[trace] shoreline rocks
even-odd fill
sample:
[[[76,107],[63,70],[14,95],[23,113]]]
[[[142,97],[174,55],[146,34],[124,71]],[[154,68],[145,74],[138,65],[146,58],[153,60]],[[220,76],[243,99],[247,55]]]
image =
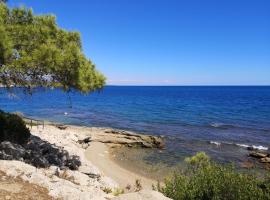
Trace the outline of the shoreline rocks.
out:
[[[265,169],[269,169],[270,161],[270,154],[268,152],[262,151],[251,151],[253,152],[249,153],[249,156],[256,159],[261,163],[266,165],[265,167],[267,168]]]
[[[74,155],[70,156],[68,152],[62,148],[58,147],[40,139],[39,137],[31,135],[29,142],[27,144],[21,145],[7,141],[0,142],[0,159],[5,160],[18,160],[32,165],[38,168],[45,168],[53,165],[58,167],[62,169],[68,168],[72,170],[77,170],[81,163],[79,157]]]
[[[107,187],[113,190],[118,188],[118,184],[114,181],[100,172],[84,155],[86,148],[90,145],[92,141],[97,141],[114,145],[127,145],[131,147],[156,148],[163,148],[164,144],[161,138],[153,136],[134,134],[130,132],[104,128],[96,128],[68,126],[63,129],[55,126],[46,124],[44,130],[38,126],[33,126],[31,130],[31,138],[28,144],[22,145],[18,145],[7,141],[0,143],[0,159],[5,159],[0,161],[0,170],[13,177],[18,177],[24,180],[48,189],[50,195],[55,198],[59,198],[69,200],[82,200],[87,199],[106,200],[115,198],[112,194],[108,194],[104,192]],[[151,195],[145,199],[151,199]]]
[[[153,148],[163,149],[165,148],[165,144],[162,138],[158,136],[147,135],[141,134],[137,134],[132,132],[120,130],[112,129],[105,129],[103,134],[100,135],[100,137],[93,138],[93,141],[105,143],[113,145],[123,145],[129,147]]]

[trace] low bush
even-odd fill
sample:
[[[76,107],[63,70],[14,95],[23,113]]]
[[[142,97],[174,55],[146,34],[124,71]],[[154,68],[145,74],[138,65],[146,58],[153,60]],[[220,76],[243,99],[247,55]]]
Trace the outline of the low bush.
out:
[[[170,177],[166,179],[163,185],[158,184],[153,188],[161,192],[166,196],[175,200],[270,200],[270,178],[258,178],[252,175],[241,173],[236,171],[233,166],[229,165],[224,166],[210,161],[209,157],[204,153],[199,153],[193,157],[186,159],[187,164],[187,168],[181,172],[175,173]]]
[[[0,142],[4,141],[8,141],[19,144],[23,144],[27,142],[30,136],[30,132],[28,128],[26,127],[25,123],[22,118],[15,114],[7,113],[4,112],[0,110]]]
[[[114,196],[118,196],[124,193],[124,190],[120,188],[115,188],[112,193]]]

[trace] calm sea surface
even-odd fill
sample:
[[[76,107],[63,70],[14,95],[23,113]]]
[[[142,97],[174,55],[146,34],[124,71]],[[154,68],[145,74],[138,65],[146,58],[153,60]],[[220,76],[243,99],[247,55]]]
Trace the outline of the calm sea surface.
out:
[[[69,99],[67,95],[59,90],[45,90],[41,88],[37,89],[32,96],[28,96],[23,93],[21,89],[16,89],[16,96],[7,93],[4,89],[0,89],[0,109],[13,112],[18,111],[26,115],[31,117],[77,125],[111,127],[164,136],[166,140],[167,147],[166,150],[158,154],[150,153],[145,159],[152,162],[156,160],[163,160],[168,164],[174,164],[185,157],[193,154],[198,151],[205,151],[213,157],[221,161],[242,161],[247,153],[246,146],[253,146],[267,150],[270,146],[270,87],[151,87],[107,86],[102,92],[84,95],[75,92],[69,93],[73,104],[71,109]]]

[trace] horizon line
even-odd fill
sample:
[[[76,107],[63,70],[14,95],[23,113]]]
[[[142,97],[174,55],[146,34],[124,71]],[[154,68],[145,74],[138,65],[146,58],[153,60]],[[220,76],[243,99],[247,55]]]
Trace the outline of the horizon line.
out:
[[[123,86],[130,86],[139,87],[137,86],[146,87],[270,87],[270,83],[269,85],[157,85],[159,84],[155,85],[133,85],[135,84],[129,85],[128,84],[126,85],[111,84],[107,84],[104,86],[116,86],[114,87]]]

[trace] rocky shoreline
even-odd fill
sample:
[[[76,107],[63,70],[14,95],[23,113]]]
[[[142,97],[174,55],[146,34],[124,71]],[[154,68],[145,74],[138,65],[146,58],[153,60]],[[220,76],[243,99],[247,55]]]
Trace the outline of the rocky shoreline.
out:
[[[257,151],[252,150],[249,154],[249,157],[256,159],[256,161],[257,161],[264,165],[266,169],[270,170],[270,153],[269,153],[265,151],[261,151],[255,150]]]
[[[18,145],[5,141],[0,144],[0,170],[12,177],[18,177],[25,181],[45,188],[49,191],[49,195],[57,199],[101,199],[115,199],[116,191],[119,191],[119,186],[115,181],[101,173],[98,168],[85,158],[85,150],[90,146],[92,142],[97,142],[104,143],[114,148],[122,146],[148,148],[164,148],[164,144],[162,138],[148,135],[141,135],[126,131],[116,130],[108,128],[93,128],[74,126],[64,126],[46,124],[43,130],[43,126],[33,126],[31,130],[31,137],[29,142],[24,145]],[[141,199],[168,199],[161,194],[153,191],[144,191],[140,193],[130,193],[131,196],[137,195],[138,198],[145,197]],[[126,193],[125,199],[129,199]]]

